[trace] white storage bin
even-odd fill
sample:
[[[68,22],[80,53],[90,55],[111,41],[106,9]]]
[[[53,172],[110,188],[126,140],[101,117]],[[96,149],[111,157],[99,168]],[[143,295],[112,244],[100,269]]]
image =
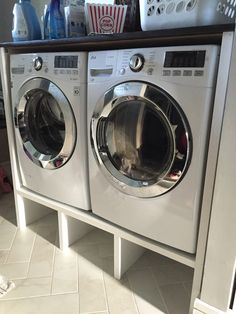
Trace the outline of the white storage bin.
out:
[[[152,30],[165,29],[207,25],[233,23],[236,15],[236,0],[161,0],[139,0],[140,4],[140,16],[142,31]]]

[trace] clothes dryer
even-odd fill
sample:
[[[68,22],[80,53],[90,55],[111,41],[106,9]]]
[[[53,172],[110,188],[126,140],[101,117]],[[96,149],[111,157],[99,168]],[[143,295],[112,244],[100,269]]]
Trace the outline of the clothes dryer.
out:
[[[195,252],[205,168],[217,69],[219,48],[213,45],[203,45],[199,46],[167,47],[90,52],[88,64],[88,108],[90,185],[92,208],[94,213],[118,225],[151,239],[190,253]]]
[[[13,114],[15,122],[15,129],[16,147],[19,164],[19,172],[21,176],[22,186],[30,190],[54,200],[86,210],[90,210],[90,202],[88,180],[86,108],[87,53],[83,52],[60,53],[40,53],[11,55],[10,62],[12,87],[11,92],[12,96]]]

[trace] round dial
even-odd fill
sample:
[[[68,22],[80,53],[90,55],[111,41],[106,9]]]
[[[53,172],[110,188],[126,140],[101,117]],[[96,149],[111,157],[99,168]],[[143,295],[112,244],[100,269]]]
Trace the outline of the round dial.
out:
[[[33,62],[34,68],[37,72],[38,71],[41,70],[43,63],[43,59],[41,57],[37,57],[33,60],[34,64]]]
[[[134,72],[138,72],[141,71],[144,65],[145,61],[144,56],[140,54],[135,54],[130,58],[129,65],[130,69]]]

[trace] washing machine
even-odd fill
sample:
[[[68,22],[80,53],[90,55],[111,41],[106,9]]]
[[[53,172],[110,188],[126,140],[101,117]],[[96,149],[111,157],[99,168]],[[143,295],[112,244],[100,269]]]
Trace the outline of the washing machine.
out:
[[[164,47],[90,52],[88,59],[88,126],[90,187],[92,211],[97,215],[135,233],[186,252],[195,253],[198,229],[209,135],[218,63],[219,47],[212,45],[199,45],[201,46]]]
[[[87,54],[83,52],[60,52],[56,53],[15,54],[10,57],[12,107],[14,120],[16,145],[21,181],[22,186],[48,198],[85,210],[90,210],[90,204],[88,176],[87,137],[86,108]]]

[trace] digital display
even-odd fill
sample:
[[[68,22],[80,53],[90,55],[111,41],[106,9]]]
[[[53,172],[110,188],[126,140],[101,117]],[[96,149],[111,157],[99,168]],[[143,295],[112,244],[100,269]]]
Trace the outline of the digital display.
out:
[[[204,50],[200,50],[198,51],[170,51],[166,52],[164,64],[164,67],[173,68],[203,68],[205,64],[205,59],[206,51]]]
[[[78,56],[55,56],[54,63],[54,68],[77,68],[78,66]]]

